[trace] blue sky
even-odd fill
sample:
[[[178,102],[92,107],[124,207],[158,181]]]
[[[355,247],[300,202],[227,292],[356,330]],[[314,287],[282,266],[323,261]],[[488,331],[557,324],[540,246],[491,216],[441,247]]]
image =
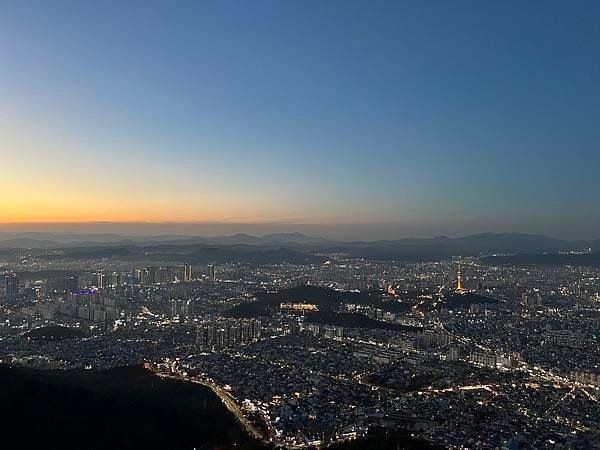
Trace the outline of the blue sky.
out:
[[[5,222],[98,220],[312,223],[398,223],[397,233],[456,234],[477,231],[527,231],[570,237],[597,237],[600,223],[599,138],[600,89],[600,4],[596,2],[429,2],[193,1],[163,2],[5,1],[0,6],[0,152],[11,172],[6,182],[14,198],[1,204]]]

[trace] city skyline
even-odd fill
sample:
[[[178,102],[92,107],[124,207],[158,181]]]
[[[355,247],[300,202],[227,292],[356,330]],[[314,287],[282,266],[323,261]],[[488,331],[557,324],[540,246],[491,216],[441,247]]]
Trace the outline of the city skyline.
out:
[[[179,2],[176,8],[161,2],[89,5],[75,2],[36,3],[35,8],[9,1],[0,8],[0,96],[0,145],[5,193],[0,202],[1,224],[85,222],[115,222],[127,227],[132,223],[188,223],[221,224],[242,230],[302,231],[329,237],[374,239],[466,234],[485,231],[538,233],[568,239],[597,239],[600,211],[593,206],[600,193],[595,169],[600,163],[594,117],[600,106],[595,80],[598,75],[598,5],[590,1],[567,6],[559,2],[480,4],[474,2],[417,4],[341,2],[262,2],[252,7],[236,2],[205,3]]]

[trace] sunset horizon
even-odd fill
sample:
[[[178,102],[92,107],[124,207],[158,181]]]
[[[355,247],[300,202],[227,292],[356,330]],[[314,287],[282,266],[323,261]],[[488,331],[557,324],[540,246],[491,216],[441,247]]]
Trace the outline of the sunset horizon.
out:
[[[19,450],[289,450],[600,449],[600,1],[530,0],[1,0],[0,15],[0,402],[8,413],[1,420],[4,440]]]
[[[371,8],[367,4],[268,2],[256,9],[208,3],[186,3],[172,9],[159,2],[122,4],[117,15],[109,3],[93,9],[75,1],[29,8],[11,1],[0,17],[0,53],[4,67],[0,77],[0,151],[2,155],[4,196],[0,197],[0,222],[114,221],[189,222],[411,223],[454,233],[493,230],[590,237],[600,226],[600,212],[591,206],[600,194],[596,176],[598,131],[593,118],[600,99],[594,82],[595,24],[575,8],[567,12],[549,7],[545,12],[533,5],[458,5],[454,8],[383,3]],[[550,28],[559,10],[564,26]]]

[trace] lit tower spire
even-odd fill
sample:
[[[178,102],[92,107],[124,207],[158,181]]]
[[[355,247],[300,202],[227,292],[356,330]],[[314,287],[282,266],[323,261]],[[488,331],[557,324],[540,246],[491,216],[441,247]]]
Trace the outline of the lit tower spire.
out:
[[[459,264],[457,272],[457,286],[455,292],[462,293],[464,290],[462,286],[461,277],[461,269]]]

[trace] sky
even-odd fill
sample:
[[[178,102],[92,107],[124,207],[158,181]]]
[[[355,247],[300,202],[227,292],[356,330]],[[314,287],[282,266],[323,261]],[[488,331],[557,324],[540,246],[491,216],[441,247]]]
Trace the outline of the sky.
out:
[[[191,224],[254,231],[296,229],[374,239],[466,234],[483,231],[519,231],[571,238],[600,238],[600,88],[600,2],[506,1],[217,1],[6,1],[0,2],[0,222],[10,229],[62,224],[134,223],[166,231]]]

